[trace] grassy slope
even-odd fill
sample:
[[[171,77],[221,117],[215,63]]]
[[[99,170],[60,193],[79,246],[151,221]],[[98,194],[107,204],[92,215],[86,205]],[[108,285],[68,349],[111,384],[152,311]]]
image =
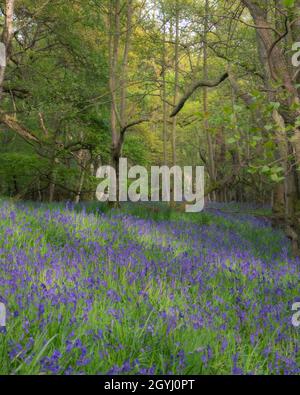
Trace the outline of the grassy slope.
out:
[[[291,324],[291,304],[299,296],[299,263],[289,257],[289,246],[283,235],[270,227],[264,220],[253,217],[253,208],[239,215],[241,207],[216,208],[200,214],[190,215],[160,207],[148,210],[138,205],[128,205],[121,210],[107,211],[105,206],[94,205],[67,207],[59,205],[14,204],[2,201],[0,205],[0,294],[6,299],[9,311],[7,336],[0,335],[0,373],[32,374],[37,373],[175,373],[179,374],[272,373],[299,373],[300,357],[298,349],[299,333]]]

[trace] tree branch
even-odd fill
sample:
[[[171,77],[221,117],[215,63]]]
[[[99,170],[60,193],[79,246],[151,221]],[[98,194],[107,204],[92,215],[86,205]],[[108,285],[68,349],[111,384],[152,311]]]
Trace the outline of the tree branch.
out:
[[[170,117],[172,118],[174,117],[181,111],[184,106],[186,102],[192,95],[196,90],[202,87],[216,87],[219,85],[228,78],[229,74],[227,72],[221,76],[220,79],[214,82],[204,81],[200,81],[191,86],[179,102],[177,106],[175,108]]]
[[[133,127],[145,122],[147,122],[150,120],[147,118],[142,118],[142,119],[132,122],[128,124],[121,129],[121,136],[125,136],[124,135],[129,128]]]
[[[24,127],[17,121],[16,122],[15,118],[1,112],[0,113],[0,121],[4,124],[9,128],[14,131],[21,137],[25,140],[28,141],[38,143],[40,144],[41,142],[38,138]]]

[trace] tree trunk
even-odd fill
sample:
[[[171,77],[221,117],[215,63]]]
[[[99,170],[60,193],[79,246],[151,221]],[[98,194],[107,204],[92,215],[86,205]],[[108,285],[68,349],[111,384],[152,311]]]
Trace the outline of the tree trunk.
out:
[[[175,107],[178,97],[179,72],[179,7],[178,0],[176,0],[175,21],[175,61],[174,68],[175,78],[174,95],[174,99],[173,103]],[[173,116],[172,135],[172,154],[173,166],[175,166],[177,161],[176,148],[176,136],[177,120],[177,116],[175,116],[174,118]]]
[[[13,36],[13,24],[14,4],[15,0],[5,0],[5,13],[4,26],[2,34],[1,40],[3,47],[3,54],[2,52],[3,59],[1,59],[0,70],[0,101],[3,93],[3,86],[5,75],[6,67],[10,57],[11,48],[11,44]]]
[[[167,141],[168,125],[167,121],[168,117],[167,92],[166,81],[167,66],[166,61],[166,20],[164,10],[163,11],[163,43],[162,66],[162,87],[163,109],[163,157],[164,165],[167,165],[168,160],[167,155]]]
[[[212,138],[209,128],[208,113],[208,88],[204,86],[203,91],[203,109],[204,117],[203,126],[205,134],[207,138],[208,150],[208,170],[211,182],[214,184],[216,183],[216,175],[214,157],[214,150]],[[205,13],[204,32],[203,55],[203,74],[204,80],[208,80],[208,47],[207,43],[209,30],[208,18],[209,16],[209,0],[206,0],[205,5]],[[212,198],[214,201],[216,197],[214,192],[212,192]]]

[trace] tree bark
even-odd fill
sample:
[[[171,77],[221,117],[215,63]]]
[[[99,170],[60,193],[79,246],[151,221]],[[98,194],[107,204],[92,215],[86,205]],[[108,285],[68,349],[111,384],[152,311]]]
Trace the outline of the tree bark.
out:
[[[167,103],[167,98],[166,75],[167,71],[166,50],[167,50],[166,45],[166,21],[165,12],[163,9],[163,47],[162,52],[163,50],[162,57],[162,87],[163,109],[163,157],[164,165],[167,165],[168,160],[167,155],[167,135],[168,131],[167,112],[168,108]]]
[[[178,0],[176,0],[175,8],[175,57],[174,72],[175,76],[174,95],[174,99],[173,103],[175,107],[178,97],[179,72],[179,15],[180,17],[179,5]],[[172,134],[172,152],[173,166],[175,166],[177,161],[176,148],[176,136],[177,120],[177,116],[173,117]]]
[[[203,118],[204,116],[203,124],[204,132],[206,136],[207,140],[208,152],[208,170],[210,178],[212,183],[215,184],[216,180],[216,172],[215,165],[214,150],[213,141],[211,133],[209,129],[208,101],[208,88],[204,86],[203,91]],[[207,43],[209,30],[209,20],[208,22],[209,14],[209,0],[205,0],[205,8],[204,31],[203,54],[203,76],[204,80],[208,80],[208,47]],[[212,192],[212,200],[216,200],[215,192]]]
[[[5,75],[6,67],[10,58],[11,51],[11,47],[13,35],[13,24],[14,6],[15,0],[5,0],[5,13],[4,26],[2,34],[1,41],[4,47],[4,54],[3,52],[4,59],[2,59],[2,64],[0,67],[0,101],[3,93],[3,86]]]

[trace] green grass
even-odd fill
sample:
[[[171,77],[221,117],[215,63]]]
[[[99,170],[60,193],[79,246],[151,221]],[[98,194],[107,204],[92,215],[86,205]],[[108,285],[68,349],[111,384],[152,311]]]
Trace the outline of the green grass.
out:
[[[293,260],[284,258],[282,251],[288,245],[282,233],[244,218],[242,214],[229,216],[206,212],[196,215],[189,215],[160,205],[158,210],[137,205],[126,205],[120,209],[108,210],[106,206],[97,204],[80,205],[68,210],[64,204],[39,205],[32,203],[17,205],[2,200],[0,208],[0,294],[8,299],[8,334],[0,336],[0,374],[76,374],[119,373],[228,374],[236,372],[259,374],[295,373],[299,367],[300,357],[296,347],[299,342],[299,333],[291,324],[291,304],[299,295],[299,268]]]

